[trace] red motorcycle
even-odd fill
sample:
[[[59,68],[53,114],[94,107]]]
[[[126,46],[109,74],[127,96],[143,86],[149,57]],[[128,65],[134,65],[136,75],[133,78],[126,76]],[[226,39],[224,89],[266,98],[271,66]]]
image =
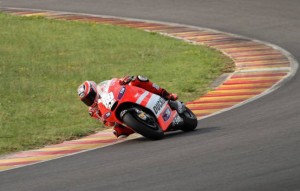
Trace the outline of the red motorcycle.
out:
[[[109,122],[116,122],[130,128],[145,137],[156,140],[163,138],[164,132],[177,130],[188,131],[194,130],[197,126],[197,118],[190,109],[182,105],[178,106],[175,101],[168,101],[158,95],[157,95],[138,87],[127,85],[120,85],[117,78],[100,83],[97,87],[101,99],[98,100],[98,107],[102,114],[104,119]]]

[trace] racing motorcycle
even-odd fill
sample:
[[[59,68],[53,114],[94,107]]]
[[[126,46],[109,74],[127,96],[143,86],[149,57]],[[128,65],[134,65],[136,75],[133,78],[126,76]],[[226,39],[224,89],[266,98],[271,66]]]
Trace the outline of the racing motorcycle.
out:
[[[171,131],[181,130],[186,132],[194,130],[197,126],[197,119],[194,113],[188,108],[183,105],[176,104],[176,101],[170,101],[166,100],[160,96],[138,87],[127,85],[120,85],[117,78],[105,81],[97,85],[98,92],[101,99],[98,100],[98,107],[103,115],[104,120],[111,122],[116,122],[130,128],[137,133],[140,134],[149,139],[158,140],[164,138],[164,132]]]

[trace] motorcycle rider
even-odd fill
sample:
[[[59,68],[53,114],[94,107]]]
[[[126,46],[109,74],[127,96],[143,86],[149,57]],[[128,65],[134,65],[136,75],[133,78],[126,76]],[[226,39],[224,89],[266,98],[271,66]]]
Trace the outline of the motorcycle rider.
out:
[[[97,91],[97,84],[93,81],[86,81],[78,87],[78,96],[81,98],[79,99],[89,107],[89,112],[90,116],[96,119],[100,120],[107,126],[113,126],[113,132],[116,137],[126,137],[134,132],[133,130],[122,125],[117,123],[111,123],[106,121],[103,117],[98,108],[97,102],[99,98],[99,95]],[[159,95],[168,100],[174,101],[178,99],[178,97],[176,94],[170,93],[164,89],[159,87],[159,86],[152,82],[148,78],[138,75],[140,76],[127,76],[123,78],[119,79],[119,84],[122,85],[126,85],[126,84],[142,88],[152,93]],[[172,103],[175,104],[175,110],[178,106],[182,108],[181,102],[177,101]]]

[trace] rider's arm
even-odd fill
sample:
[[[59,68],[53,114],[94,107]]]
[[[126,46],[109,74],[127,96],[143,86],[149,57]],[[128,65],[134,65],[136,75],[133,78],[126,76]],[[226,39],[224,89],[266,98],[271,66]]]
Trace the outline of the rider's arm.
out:
[[[102,116],[100,112],[97,107],[89,107],[89,115],[93,118],[100,120],[102,120]]]
[[[96,119],[99,120],[105,124],[103,125],[109,126],[113,126],[116,124],[114,123],[108,122],[103,118],[101,113],[97,107],[98,106],[93,106],[95,107],[89,107],[89,113],[91,117]]]
[[[134,131],[122,125],[117,123],[107,122],[102,116],[100,112],[97,107],[89,107],[89,112],[90,116],[94,118],[103,122],[105,126],[113,127],[113,133],[116,137],[125,136],[125,137],[133,133],[134,133]]]

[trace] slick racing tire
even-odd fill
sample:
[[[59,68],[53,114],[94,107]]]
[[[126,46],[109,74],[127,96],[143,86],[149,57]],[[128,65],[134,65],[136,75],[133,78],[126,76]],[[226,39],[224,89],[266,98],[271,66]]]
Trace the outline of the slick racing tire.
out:
[[[161,128],[156,121],[147,121],[143,120],[136,114],[131,112],[127,112],[123,117],[123,122],[135,131],[135,132],[140,134],[147,138],[154,140],[159,140],[163,138],[164,134],[163,130]]]
[[[183,118],[184,124],[182,128],[180,129],[185,132],[192,131],[196,128],[198,123],[197,118],[193,112],[188,108],[186,108],[186,111],[179,115]]]

